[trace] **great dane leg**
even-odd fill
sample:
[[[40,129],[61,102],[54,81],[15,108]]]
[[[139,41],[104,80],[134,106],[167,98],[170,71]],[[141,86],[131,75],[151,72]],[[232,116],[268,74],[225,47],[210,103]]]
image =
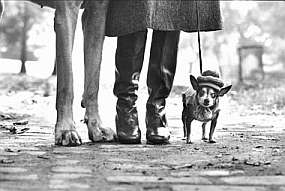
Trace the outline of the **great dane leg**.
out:
[[[102,52],[105,33],[105,28],[106,16],[108,8],[109,0],[95,0],[93,1],[87,1],[86,3],[84,12],[82,18],[82,23],[84,35],[84,56],[85,70],[84,91],[83,95],[82,106],[86,108],[85,119],[88,129],[89,139],[94,142],[105,141],[112,141],[115,137],[115,133],[109,128],[103,128],[101,124],[101,120],[99,115],[98,104],[99,78],[100,80],[100,69],[102,56]]]
[[[56,101],[57,119],[55,129],[55,145],[72,146],[81,145],[81,139],[76,131],[75,126],[73,119],[73,114],[72,107],[74,94],[73,93],[73,85],[72,62],[72,53],[74,37],[78,14],[81,5],[81,1],[77,0],[64,0],[60,1],[56,1],[55,21],[56,43],[57,74],[57,88]]]

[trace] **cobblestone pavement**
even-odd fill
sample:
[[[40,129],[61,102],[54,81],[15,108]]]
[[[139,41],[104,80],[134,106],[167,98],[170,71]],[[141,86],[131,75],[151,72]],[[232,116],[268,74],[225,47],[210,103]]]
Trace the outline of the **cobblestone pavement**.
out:
[[[6,120],[1,120],[0,133],[0,191],[11,190],[110,190],[114,191],[131,190],[166,190],[181,191],[187,190],[218,191],[231,190],[248,191],[285,190],[285,167],[284,158],[285,136],[284,115],[275,115],[255,114],[255,121],[249,115],[243,116],[241,112],[233,109],[227,110],[231,105],[225,105],[224,113],[219,121],[219,126],[215,135],[217,144],[210,144],[200,141],[201,129],[198,127],[193,129],[194,144],[186,145],[182,139],[182,131],[180,118],[181,108],[181,100],[179,96],[172,96],[168,101],[167,113],[172,133],[171,144],[155,146],[146,144],[144,139],[141,145],[123,145],[115,143],[104,143],[96,144],[88,142],[86,127],[77,119],[78,128],[84,141],[84,145],[77,147],[60,147],[54,146],[53,128],[54,124],[54,96],[47,97],[35,96],[35,94],[15,95],[1,96],[2,100],[1,104],[2,110],[5,114],[1,114]],[[144,104],[140,101],[141,124],[142,130],[144,130],[143,123]],[[113,119],[108,121],[108,116],[103,114],[103,122],[108,125],[113,124]],[[17,100],[12,107],[9,100]],[[13,116],[7,114],[12,111],[18,113]],[[82,117],[82,110],[74,115]],[[16,125],[12,123],[20,119],[22,120]]]

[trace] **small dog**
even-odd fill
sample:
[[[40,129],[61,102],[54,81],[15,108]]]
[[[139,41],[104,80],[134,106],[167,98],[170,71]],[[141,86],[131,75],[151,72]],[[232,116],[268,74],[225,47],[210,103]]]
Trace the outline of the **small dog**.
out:
[[[218,106],[219,106],[219,98],[229,92],[232,86],[230,85],[223,88],[224,84],[219,78],[219,74],[210,70],[206,70],[208,71],[203,72],[201,77],[200,75],[197,79],[192,75],[190,75],[190,80],[194,91],[191,89],[187,90],[186,92],[182,94],[183,109],[182,114],[182,118],[184,134],[184,137],[186,137],[186,143],[189,144],[191,143],[190,135],[191,133],[191,124],[193,120],[197,120],[203,122],[202,127],[202,140],[206,141],[205,132],[205,127],[207,122],[211,121],[211,125],[209,135],[209,143],[216,143],[213,139],[213,135],[217,122],[220,110]]]

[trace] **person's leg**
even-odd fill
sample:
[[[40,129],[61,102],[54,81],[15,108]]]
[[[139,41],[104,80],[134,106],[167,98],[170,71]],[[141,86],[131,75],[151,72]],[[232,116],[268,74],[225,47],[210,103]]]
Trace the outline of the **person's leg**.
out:
[[[146,134],[147,142],[153,144],[159,144],[168,143],[170,136],[169,130],[167,124],[165,113],[165,100],[169,95],[171,90],[176,69],[177,57],[178,46],[180,31],[155,31],[154,29],[152,41],[150,58],[147,79],[147,84],[148,88],[149,96],[146,107],[146,124],[147,132]]]
[[[138,85],[140,74],[142,68],[144,56],[147,33],[146,30],[119,37],[118,37],[115,63],[116,65],[116,78],[114,88],[114,95],[118,97],[116,108],[117,113],[116,118],[116,126],[117,134],[119,142],[129,144],[135,144],[141,142],[141,132],[139,128],[138,121],[138,117],[136,105]]]

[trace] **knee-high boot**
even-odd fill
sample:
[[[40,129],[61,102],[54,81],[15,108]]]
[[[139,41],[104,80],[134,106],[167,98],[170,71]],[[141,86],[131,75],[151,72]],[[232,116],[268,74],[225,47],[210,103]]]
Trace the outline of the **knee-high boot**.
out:
[[[153,144],[159,144],[168,143],[170,136],[169,130],[167,124],[165,113],[165,99],[169,96],[171,89],[173,85],[173,81],[176,69],[178,44],[180,33],[179,31],[154,31],[153,33],[151,49],[149,65],[148,69],[147,82],[149,97],[146,107],[146,122],[147,132],[146,134],[147,142]]]
[[[114,95],[118,97],[116,108],[117,115],[116,116],[116,129],[119,142],[129,144],[135,144],[141,142],[141,132],[139,128],[138,121],[138,117],[136,105],[138,85],[140,75],[143,63],[145,48],[146,41],[147,31],[142,31],[123,36],[118,37],[115,63],[116,65],[116,78],[114,88]]]

